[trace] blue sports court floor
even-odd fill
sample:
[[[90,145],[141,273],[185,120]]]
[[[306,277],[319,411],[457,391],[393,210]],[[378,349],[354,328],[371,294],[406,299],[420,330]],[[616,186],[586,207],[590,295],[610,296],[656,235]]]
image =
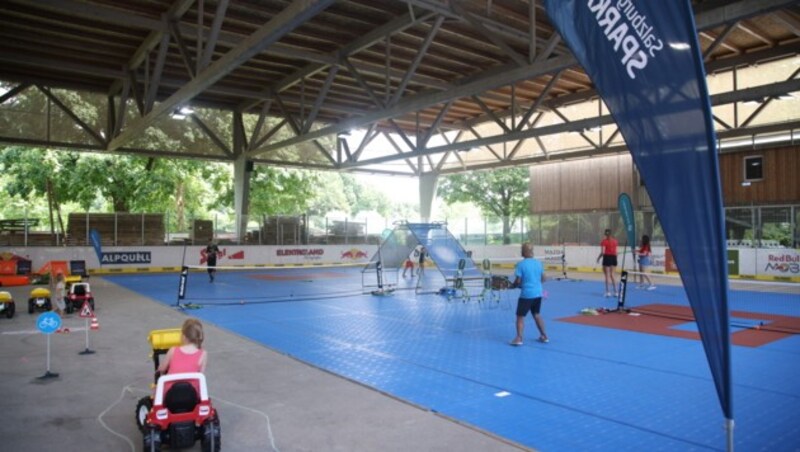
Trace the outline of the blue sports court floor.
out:
[[[507,345],[514,334],[515,291],[501,292],[501,302],[490,305],[449,301],[437,295],[415,295],[413,290],[399,290],[390,296],[361,295],[361,273],[358,269],[315,268],[220,272],[212,285],[203,272],[190,274],[186,301],[202,306],[187,313],[320,368],[532,448],[548,451],[602,450],[725,450],[724,420],[701,344],[697,339],[565,321],[586,307],[613,306],[603,297],[601,281],[549,281],[542,312],[552,342],[544,345],[535,341],[538,334],[529,316],[526,320],[526,342],[521,348]],[[733,345],[733,370],[736,450],[800,451],[800,336],[753,329],[755,322],[769,324],[772,314],[800,318],[800,292],[785,293],[731,291],[731,310],[741,313],[733,322],[732,332],[773,335],[758,345]],[[170,306],[176,303],[178,275],[118,275],[107,279]],[[654,292],[629,289],[631,305],[662,304],[688,306],[680,286],[660,286]],[[674,321],[665,329],[694,333],[694,321]]]

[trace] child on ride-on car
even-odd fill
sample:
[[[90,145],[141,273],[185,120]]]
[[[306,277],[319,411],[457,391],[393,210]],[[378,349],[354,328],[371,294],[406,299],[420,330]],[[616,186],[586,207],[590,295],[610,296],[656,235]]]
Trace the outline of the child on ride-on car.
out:
[[[183,323],[181,331],[181,345],[170,348],[163,360],[159,365],[157,372],[162,375],[169,374],[197,372],[204,373],[207,361],[207,353],[202,348],[204,336],[202,323],[198,319],[190,318]]]

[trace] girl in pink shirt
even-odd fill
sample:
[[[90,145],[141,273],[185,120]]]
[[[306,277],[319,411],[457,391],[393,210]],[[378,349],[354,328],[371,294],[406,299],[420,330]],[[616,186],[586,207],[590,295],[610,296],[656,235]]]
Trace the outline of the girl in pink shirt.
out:
[[[182,345],[170,348],[162,362],[160,364],[158,370],[161,374],[170,374],[196,372],[204,373],[207,361],[207,353],[202,348],[204,336],[202,323],[198,319],[190,318],[183,323],[181,340]]]

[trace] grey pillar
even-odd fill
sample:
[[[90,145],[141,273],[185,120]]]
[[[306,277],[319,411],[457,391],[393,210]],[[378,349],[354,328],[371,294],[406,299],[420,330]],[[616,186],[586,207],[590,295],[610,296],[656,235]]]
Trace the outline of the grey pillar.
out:
[[[246,145],[246,140],[243,125],[242,116],[240,112],[234,112],[233,119],[233,151],[236,158],[234,161],[234,203],[236,219],[236,231],[238,242],[243,243],[246,237],[246,229],[249,212],[249,184],[251,175],[254,168],[252,161],[248,161],[244,152]]]
[[[239,243],[243,243],[245,238],[247,219],[249,212],[249,184],[253,166],[252,161],[247,160],[243,154],[234,161],[234,189],[235,211],[237,222],[237,235]]]
[[[432,173],[424,173],[419,178],[419,189],[420,211],[420,220],[423,222],[427,222],[431,221],[432,207],[438,185],[438,174]]]

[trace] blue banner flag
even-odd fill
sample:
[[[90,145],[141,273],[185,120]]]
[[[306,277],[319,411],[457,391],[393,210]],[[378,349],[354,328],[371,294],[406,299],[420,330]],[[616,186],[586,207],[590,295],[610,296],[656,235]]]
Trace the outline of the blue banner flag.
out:
[[[90,231],[89,237],[98,259],[99,264],[102,265],[103,259],[102,247],[99,232],[95,229],[91,228]]]
[[[729,442],[732,438],[733,419],[726,249],[722,201],[715,137],[702,59],[689,0],[544,0],[550,19],[591,79],[615,120],[642,176],[677,265],[695,316],[723,412],[728,422]]]
[[[635,222],[633,206],[630,197],[627,193],[621,193],[618,198],[618,207],[626,230],[627,238],[627,245],[633,248],[636,246],[636,241]]]

